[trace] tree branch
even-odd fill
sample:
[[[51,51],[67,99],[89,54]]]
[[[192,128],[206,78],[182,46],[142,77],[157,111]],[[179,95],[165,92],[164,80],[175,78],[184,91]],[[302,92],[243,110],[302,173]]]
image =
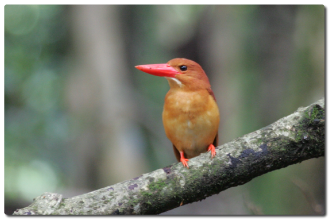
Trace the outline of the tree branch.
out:
[[[129,180],[88,193],[71,198],[63,199],[61,194],[51,193],[46,193],[36,198],[32,204],[25,208],[16,210],[13,215],[97,215],[120,214],[158,214],[189,203],[195,202],[234,186],[245,184],[252,179],[265,173],[291,165],[309,159],[324,156],[325,136],[325,122],[324,99],[321,100],[304,108],[300,108],[292,114],[279,120],[268,126],[222,145],[216,148],[216,157],[211,160],[210,153],[204,153],[190,160],[189,165],[190,169],[184,168],[179,162]]]

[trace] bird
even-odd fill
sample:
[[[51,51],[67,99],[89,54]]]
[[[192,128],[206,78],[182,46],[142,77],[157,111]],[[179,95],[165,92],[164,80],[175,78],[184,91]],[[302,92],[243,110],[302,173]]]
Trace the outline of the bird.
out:
[[[173,149],[176,159],[189,169],[188,160],[208,151],[211,151],[211,160],[216,154],[215,148],[218,144],[218,130],[220,119],[220,114],[218,106],[208,78],[201,66],[197,63],[191,60],[184,58],[174,58],[166,63],[158,64],[148,64],[134,66],[139,70],[152,75],[166,78],[169,84],[170,88],[166,95],[163,109],[162,118],[164,129],[167,137],[172,143]]]

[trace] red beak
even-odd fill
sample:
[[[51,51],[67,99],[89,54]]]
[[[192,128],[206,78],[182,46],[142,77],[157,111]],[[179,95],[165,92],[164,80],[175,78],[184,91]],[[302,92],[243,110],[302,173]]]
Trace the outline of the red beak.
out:
[[[148,64],[146,65],[142,65],[134,66],[138,69],[146,73],[157,76],[164,77],[175,77],[175,75],[180,74],[182,74],[168,64]]]

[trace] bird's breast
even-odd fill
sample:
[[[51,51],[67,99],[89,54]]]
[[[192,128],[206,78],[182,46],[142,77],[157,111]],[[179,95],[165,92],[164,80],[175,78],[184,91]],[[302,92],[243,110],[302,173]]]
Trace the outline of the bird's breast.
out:
[[[167,136],[179,151],[184,151],[189,159],[190,158],[198,155],[202,152],[205,152],[208,145],[212,143],[217,133],[219,122],[219,111],[216,103],[212,96],[206,91],[189,92],[183,91],[172,91],[170,90],[166,96],[163,112],[163,122],[165,131]]]

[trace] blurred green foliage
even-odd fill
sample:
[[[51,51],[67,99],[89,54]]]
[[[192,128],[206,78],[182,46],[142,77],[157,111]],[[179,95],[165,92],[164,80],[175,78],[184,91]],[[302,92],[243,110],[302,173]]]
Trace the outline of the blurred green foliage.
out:
[[[63,183],[61,176],[67,163],[66,155],[64,150],[68,135],[67,117],[63,109],[63,83],[65,76],[65,60],[67,40],[67,25],[64,14],[64,6],[12,5],[5,5],[5,12],[5,186],[6,200],[19,197],[28,200],[45,191],[51,191]]]

